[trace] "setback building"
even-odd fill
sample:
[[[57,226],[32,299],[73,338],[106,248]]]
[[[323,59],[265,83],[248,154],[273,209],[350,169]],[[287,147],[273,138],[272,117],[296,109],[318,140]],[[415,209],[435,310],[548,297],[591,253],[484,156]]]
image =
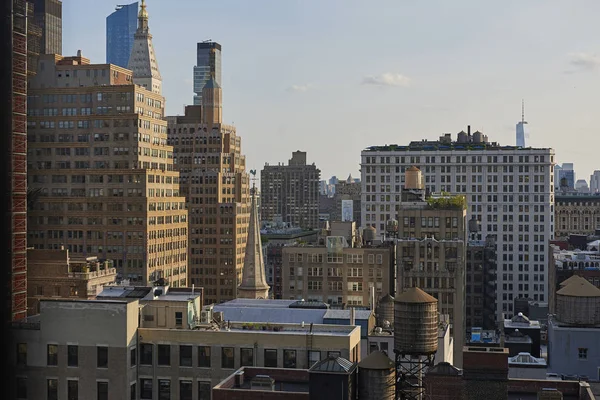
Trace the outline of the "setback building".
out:
[[[202,101],[203,89],[206,83],[212,79],[221,87],[222,82],[221,61],[221,44],[209,40],[197,43],[197,47],[196,56],[197,60],[196,64],[193,68],[193,87],[195,95],[193,101],[193,105],[201,105]]]

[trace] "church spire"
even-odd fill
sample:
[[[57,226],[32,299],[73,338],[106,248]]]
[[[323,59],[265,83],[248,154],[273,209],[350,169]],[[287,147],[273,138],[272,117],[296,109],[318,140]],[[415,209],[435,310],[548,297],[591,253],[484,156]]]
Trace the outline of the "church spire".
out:
[[[251,199],[251,204],[250,217],[244,262],[242,279],[242,283],[238,288],[238,298],[263,299],[268,298],[269,285],[265,281],[265,269],[263,259],[262,247],[258,214],[258,208],[256,200],[256,188],[253,184]],[[256,171],[252,171],[254,175]]]

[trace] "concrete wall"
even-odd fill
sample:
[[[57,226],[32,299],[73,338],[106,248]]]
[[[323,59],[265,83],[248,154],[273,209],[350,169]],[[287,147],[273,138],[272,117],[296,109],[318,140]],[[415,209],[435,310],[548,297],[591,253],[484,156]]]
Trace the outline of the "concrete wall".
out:
[[[570,375],[586,375],[592,380],[596,380],[600,379],[600,348],[598,345],[600,338],[600,328],[589,328],[557,327],[555,322],[550,322],[548,326],[548,366],[549,372]],[[587,359],[579,359],[579,348],[587,348]]]

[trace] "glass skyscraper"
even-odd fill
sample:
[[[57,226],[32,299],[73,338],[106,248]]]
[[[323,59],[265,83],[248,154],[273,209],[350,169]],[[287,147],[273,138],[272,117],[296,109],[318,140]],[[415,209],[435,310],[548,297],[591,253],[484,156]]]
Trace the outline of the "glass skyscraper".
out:
[[[215,42],[205,41],[197,44],[197,63],[193,70],[194,75],[193,80],[195,96],[194,97],[194,105],[201,105],[202,99],[202,90],[207,81],[213,77],[217,84],[221,87],[221,45]]]
[[[134,40],[134,35],[137,28],[137,24],[138,2],[127,5],[117,5],[116,10],[106,18],[106,63],[114,64],[124,68],[127,68],[130,55]]]

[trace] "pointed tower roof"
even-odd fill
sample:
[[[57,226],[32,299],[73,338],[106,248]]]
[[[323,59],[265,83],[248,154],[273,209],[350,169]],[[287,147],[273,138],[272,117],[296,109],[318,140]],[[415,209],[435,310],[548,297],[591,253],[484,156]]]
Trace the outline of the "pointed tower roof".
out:
[[[265,273],[260,232],[260,226],[258,216],[258,208],[256,200],[256,191],[254,186],[252,190],[250,217],[244,262],[242,279],[242,283],[238,288],[238,298],[246,298],[259,299],[268,297],[269,286],[266,282]]]
[[[134,40],[127,68],[131,70],[133,74],[133,80],[135,84],[142,86],[153,92],[161,94],[162,90],[162,79],[159,70],[155,52],[152,40],[152,36],[149,32],[148,20],[149,20],[146,3],[142,0],[138,17],[138,26],[134,36]]]

